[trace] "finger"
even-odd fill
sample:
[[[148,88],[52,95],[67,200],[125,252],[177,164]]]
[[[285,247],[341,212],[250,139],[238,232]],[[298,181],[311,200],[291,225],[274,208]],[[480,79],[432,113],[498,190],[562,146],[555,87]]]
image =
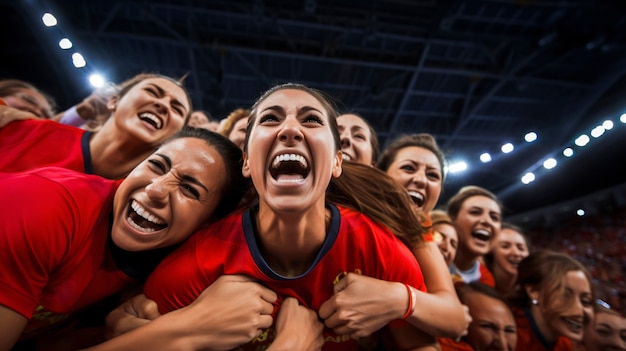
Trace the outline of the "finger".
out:
[[[333,288],[334,294],[336,294],[343,290],[347,287],[348,283],[348,278],[349,274],[345,276],[344,276],[337,281],[334,285]]]
[[[323,303],[322,304],[319,309],[318,313],[319,317],[325,320],[335,313],[336,309],[336,307],[333,296],[331,298]]]
[[[271,304],[272,304],[276,302],[278,298],[278,296],[275,292],[268,288],[256,283],[253,284],[257,284],[260,289],[260,297],[264,300]]]
[[[142,305],[139,311],[139,316],[146,319],[151,320],[155,319],[161,315],[158,309],[157,303],[152,300],[148,300],[147,302]]]
[[[260,330],[263,330],[268,328],[272,326],[273,322],[273,319],[271,315],[260,315],[259,322],[259,326]]]

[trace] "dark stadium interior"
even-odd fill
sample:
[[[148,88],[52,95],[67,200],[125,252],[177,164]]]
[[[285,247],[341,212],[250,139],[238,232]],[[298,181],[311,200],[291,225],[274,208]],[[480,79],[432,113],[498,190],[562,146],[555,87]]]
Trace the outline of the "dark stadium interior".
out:
[[[469,166],[465,172],[448,176],[440,205],[463,185],[472,184],[488,187],[502,199],[511,217],[579,199],[597,210],[626,205],[626,124],[618,122],[626,107],[626,2],[581,0],[543,1],[454,1],[420,0],[367,1],[265,0],[225,1],[160,0],[144,1],[93,0],[87,1],[1,0],[0,19],[3,46],[0,78],[26,79],[53,96],[63,110],[90,94],[87,73],[98,71],[116,83],[144,70],[176,76],[190,75],[185,80],[194,100],[194,107],[210,111],[214,117],[222,118],[236,107],[250,106],[257,95],[274,83],[292,81],[324,90],[341,102],[342,109],[357,112],[372,122],[382,144],[403,133],[428,132],[435,136],[451,161],[463,158]],[[612,119],[616,126],[581,149],[572,143],[580,134],[588,132],[607,119]],[[71,66],[70,52],[61,50],[57,44],[62,35],[70,38],[89,64],[80,70]],[[60,20],[56,28],[47,28],[42,24],[41,15],[48,10]],[[558,166],[548,171],[538,167],[549,155],[557,158]],[[526,186],[520,182],[521,175],[537,169],[536,180]],[[517,146],[513,153],[503,155],[498,149],[507,141]],[[530,145],[523,142],[524,134],[535,130],[539,139]],[[574,157],[566,159],[560,155],[566,146],[573,146]],[[483,165],[477,157],[489,151],[494,159]]]

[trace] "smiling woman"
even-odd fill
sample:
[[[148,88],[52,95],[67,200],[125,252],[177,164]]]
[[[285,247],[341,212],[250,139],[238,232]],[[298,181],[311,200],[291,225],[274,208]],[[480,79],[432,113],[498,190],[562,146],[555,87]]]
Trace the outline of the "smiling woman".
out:
[[[169,77],[156,74],[140,74],[121,84],[119,92],[111,97],[107,104],[111,116],[98,132],[91,132],[45,120],[37,120],[35,115],[0,106],[3,126],[0,130],[0,171],[5,172],[23,171],[45,166],[52,166],[70,169],[89,174],[95,174],[111,179],[119,179],[124,177],[166,139],[181,129],[186,123],[191,107],[191,103],[189,95],[179,82]],[[6,124],[12,118],[16,120]]]
[[[18,338],[25,339],[39,335],[71,319],[72,314],[118,291],[132,281],[144,279],[160,260],[195,230],[220,218],[234,209],[241,198],[247,182],[241,175],[241,151],[223,136],[201,129],[185,128],[140,164],[122,181],[114,181],[65,169],[50,167],[19,173],[0,173],[0,267],[0,323],[3,327],[0,350],[9,350]]]
[[[406,192],[380,171],[367,172],[370,183],[388,192],[387,198],[374,197],[355,182],[341,188],[341,179],[356,170],[343,166],[335,110],[322,92],[297,84],[287,84],[274,87],[261,96],[252,109],[249,119],[245,146],[243,174],[251,178],[258,195],[258,206],[230,216],[198,232],[158,267],[148,280],[145,287],[146,296],[156,301],[161,313],[173,311],[192,303],[205,287],[224,274],[246,274],[258,279],[277,293],[279,310],[283,309],[289,297],[294,297],[304,306],[316,312],[332,294],[334,284],[352,272],[376,278],[404,283],[402,294],[412,287],[425,291],[422,273],[410,250],[383,224],[368,217],[369,209],[363,213],[356,211],[358,199],[383,213],[405,208],[399,217],[405,220],[402,224],[407,241],[420,240],[423,230],[418,215],[410,209],[410,200]],[[384,326],[385,339],[393,349],[431,350],[436,348],[434,339],[403,321],[395,321]],[[302,350],[323,346],[322,350],[358,350],[358,341],[346,334],[342,335],[329,328],[308,338],[315,328],[301,328],[301,344],[288,348]],[[280,341],[275,331],[281,329],[278,323],[244,345],[242,349],[263,349],[269,344]],[[329,185],[337,192],[345,191],[343,201],[330,202]],[[391,199],[398,199],[392,208],[387,201]],[[370,170],[370,166],[354,165]],[[406,310],[406,305],[395,307]],[[209,249],[220,246],[220,250]]]

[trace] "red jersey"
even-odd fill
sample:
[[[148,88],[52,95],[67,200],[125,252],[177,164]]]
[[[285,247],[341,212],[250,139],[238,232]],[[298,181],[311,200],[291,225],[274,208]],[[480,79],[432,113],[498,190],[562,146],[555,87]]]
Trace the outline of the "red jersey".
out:
[[[478,260],[475,265],[475,268],[471,269],[475,272],[467,273],[469,272],[462,272],[468,276],[472,276],[474,278],[466,279],[460,274],[458,270],[452,263],[450,267],[450,272],[454,283],[470,283],[474,281],[478,281],[482,283],[491,287],[495,288],[495,279],[493,275],[482,262]]]
[[[314,262],[306,272],[296,277],[286,277],[274,272],[261,255],[255,234],[254,217],[250,210],[232,215],[196,233],[176,251],[163,260],[146,282],[144,291],[147,297],[156,301],[162,314],[189,305],[208,286],[223,274],[244,274],[258,279],[279,295],[279,303],[286,297],[296,297],[302,305],[317,311],[323,303],[333,295],[333,283],[349,271],[389,281],[404,282],[418,289],[426,291],[420,267],[409,249],[386,228],[377,224],[363,214],[347,208],[340,208],[330,205],[332,216],[330,229]],[[357,350],[357,343],[346,335],[341,337],[328,328],[324,332],[326,342],[322,350]],[[264,350],[273,341],[275,332],[273,326],[258,337],[242,347],[243,350]],[[394,325],[407,326],[405,321],[396,321]]]
[[[26,317],[29,321],[22,335],[22,339],[41,333],[54,324],[67,318],[69,313],[74,312],[106,297],[117,291],[132,280],[118,269],[111,260],[107,248],[109,217],[112,211],[112,201],[119,182],[60,168],[51,167],[20,173],[0,173],[0,268],[0,304]]]
[[[92,174],[93,170],[89,145],[89,139],[93,133],[74,127],[65,125],[49,120],[24,120],[12,122],[0,129],[0,172],[18,172],[48,166],[60,167],[74,170],[78,172]]]
[[[513,310],[516,321],[517,329],[517,343],[516,350],[533,351],[569,351],[574,350],[572,343],[568,338],[561,336],[554,345],[549,345],[547,341],[542,336],[529,310],[514,308]]]
[[[441,351],[474,351],[475,349],[471,346],[465,342],[463,341],[456,342],[451,339],[447,338],[439,338],[438,341],[440,345],[441,349]]]

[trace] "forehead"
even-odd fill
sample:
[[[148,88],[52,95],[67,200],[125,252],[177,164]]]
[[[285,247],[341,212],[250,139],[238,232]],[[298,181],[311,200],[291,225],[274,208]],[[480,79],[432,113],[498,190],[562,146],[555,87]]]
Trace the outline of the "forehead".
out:
[[[298,89],[281,89],[271,94],[259,104],[259,112],[273,106],[280,106],[288,112],[296,112],[294,110],[298,110],[305,106],[312,107],[327,115],[327,112],[323,105],[316,97],[305,91]]]
[[[213,146],[209,145],[205,140],[189,137],[175,139],[161,146],[154,154],[164,155],[170,158],[173,167],[178,167],[190,172],[197,172],[193,177],[201,177],[205,179],[209,179],[213,177],[215,172],[222,173],[223,163],[221,156]]]
[[[502,228],[498,236],[498,241],[503,241],[512,242],[525,243],[524,237],[521,234],[514,230],[507,228],[503,229]]]
[[[465,295],[464,302],[469,308],[474,319],[476,319],[501,322],[504,325],[508,325],[515,324],[514,318],[510,310],[502,301],[492,298],[481,293],[474,292],[470,292]]]
[[[426,148],[415,146],[409,146],[399,149],[394,160],[395,161],[409,160],[421,163],[440,168],[439,160],[435,154],[430,150]]]
[[[500,209],[496,201],[486,196],[480,195],[475,195],[468,198],[463,202],[462,207],[466,208],[475,207],[486,209],[490,211],[500,212]]]
[[[622,317],[610,313],[602,312],[596,312],[595,317],[595,323],[597,324],[602,323],[611,326],[616,329],[626,330],[626,325]]]
[[[448,237],[457,238],[458,236],[454,227],[454,226],[451,225],[447,223],[441,223],[433,225],[433,229],[434,229],[447,236]]]
[[[241,127],[242,126],[246,125],[248,120],[248,117],[246,117],[239,119],[236,123],[235,121],[234,128],[232,129],[237,129]]]
[[[360,117],[353,114],[345,114],[337,117],[337,123],[340,128],[346,128],[359,127],[363,129],[369,133],[369,128],[366,122]]]
[[[576,271],[571,271],[567,272],[566,277],[566,283],[567,287],[577,293],[590,293],[590,284],[586,276],[582,271],[578,270]]]
[[[173,96],[181,103],[188,107],[188,100],[187,95],[184,89],[176,83],[168,79],[164,78],[155,77],[153,78],[147,78],[141,81],[134,86],[131,90],[135,89],[142,88],[149,85],[155,85],[159,87],[164,90],[167,94],[171,94]]]

